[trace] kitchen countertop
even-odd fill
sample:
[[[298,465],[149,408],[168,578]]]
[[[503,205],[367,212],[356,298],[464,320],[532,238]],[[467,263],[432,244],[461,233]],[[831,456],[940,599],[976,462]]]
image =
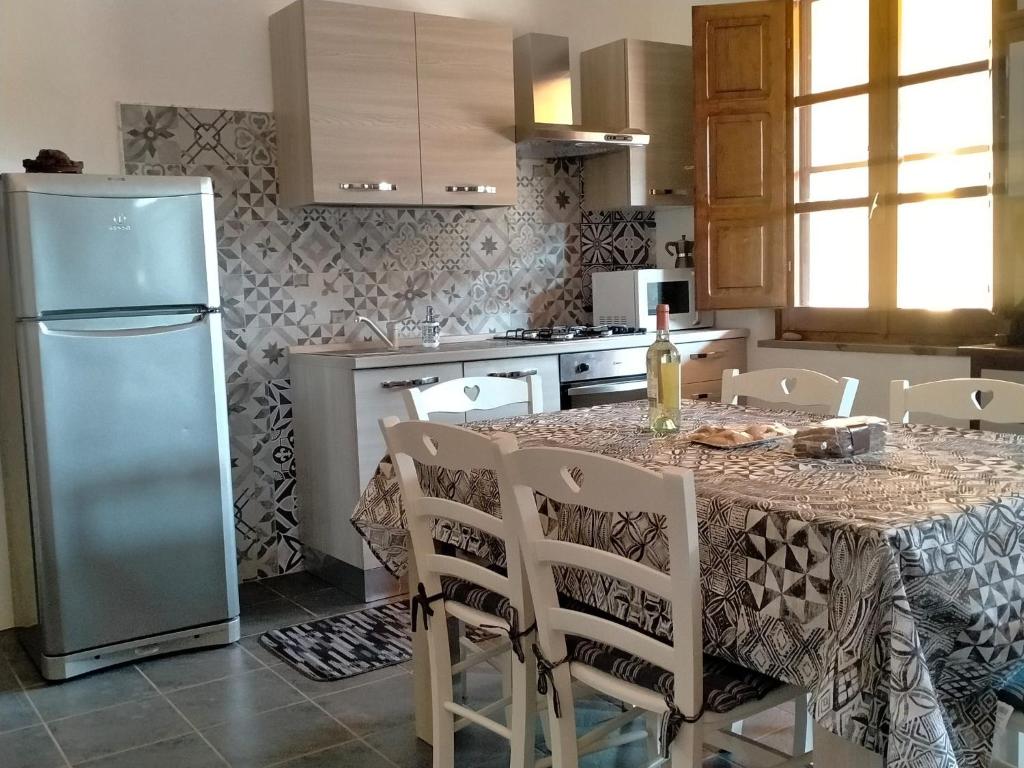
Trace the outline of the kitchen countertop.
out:
[[[531,342],[484,339],[461,341],[443,339],[440,348],[424,348],[417,345],[403,346],[396,351],[382,351],[379,347],[361,348],[343,344],[314,346],[294,346],[289,349],[290,355],[338,358],[344,368],[359,369],[387,368],[402,366],[551,355],[624,348],[647,347],[654,341],[655,333],[642,335],[622,336],[559,342]],[[702,330],[672,332],[671,339],[678,344],[740,338],[747,338],[747,329],[700,329]]]

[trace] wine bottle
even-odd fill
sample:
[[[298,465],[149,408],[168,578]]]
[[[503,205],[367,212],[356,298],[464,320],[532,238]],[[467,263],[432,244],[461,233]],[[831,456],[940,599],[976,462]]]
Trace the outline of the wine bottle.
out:
[[[679,432],[680,404],[680,377],[681,359],[677,348],[672,343],[669,336],[669,305],[660,303],[657,307],[657,337],[655,342],[649,347],[646,358],[649,411],[649,429],[657,435]]]

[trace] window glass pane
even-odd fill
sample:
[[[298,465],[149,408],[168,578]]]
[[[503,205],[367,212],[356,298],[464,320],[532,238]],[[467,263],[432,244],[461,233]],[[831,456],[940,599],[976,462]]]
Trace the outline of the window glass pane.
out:
[[[939,310],[958,308],[992,308],[992,210],[990,197],[936,200],[900,205],[898,211],[898,307]]]
[[[803,87],[804,92],[821,92],[868,82],[868,0],[803,0],[802,9],[810,9],[809,61],[805,64],[811,72],[804,74]]]
[[[802,303],[806,306],[855,308],[868,306],[868,220],[866,207],[800,214],[796,216],[798,251],[804,272],[802,276]]]
[[[864,95],[824,102],[797,109],[795,133],[797,142],[806,141],[804,151],[797,150],[797,166],[802,172],[797,179],[797,197],[799,201],[853,198],[866,196],[868,191],[867,159],[868,155],[868,97]]]
[[[903,87],[899,91],[899,151],[901,158],[918,155],[938,155],[927,160],[929,166],[917,165],[926,159],[914,159],[900,164],[899,192],[940,191],[959,186],[991,184],[991,153],[985,152],[955,157],[951,153],[972,148],[990,149],[992,142],[992,90],[990,73],[982,72]],[[925,188],[914,185],[926,182]]]
[[[911,74],[990,58],[991,52],[991,2],[987,0],[901,0],[900,74]]]

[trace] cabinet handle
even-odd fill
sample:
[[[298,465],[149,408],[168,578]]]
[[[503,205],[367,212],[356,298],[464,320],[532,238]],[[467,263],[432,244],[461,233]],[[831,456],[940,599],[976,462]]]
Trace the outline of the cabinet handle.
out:
[[[721,351],[715,351],[707,353],[700,353],[690,354],[689,357],[692,360],[714,359],[717,358],[722,357],[724,353]]]
[[[650,196],[667,196],[679,194],[681,193],[672,188],[668,188],[658,189],[652,188],[647,191]]]
[[[490,185],[447,185],[444,191],[459,193],[474,193],[497,194],[497,187]]]
[[[690,399],[697,400],[703,400],[710,399],[713,395],[710,393],[699,393],[690,395]]]
[[[346,191],[380,191],[385,192],[394,191],[398,191],[397,185],[384,181],[379,182],[367,183],[339,183],[339,189]]]
[[[438,383],[440,377],[434,376],[430,376],[413,379],[385,381],[380,383],[383,389],[393,389],[408,388],[429,385]]]
[[[492,377],[515,379],[524,378],[535,375],[538,373],[537,369],[527,369],[525,370],[502,372],[496,372],[488,373],[487,376]]]

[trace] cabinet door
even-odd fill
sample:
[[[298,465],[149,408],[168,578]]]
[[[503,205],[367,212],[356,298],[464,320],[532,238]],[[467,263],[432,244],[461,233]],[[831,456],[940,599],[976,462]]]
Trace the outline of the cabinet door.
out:
[[[516,201],[516,161],[515,157],[512,34],[510,29],[479,21],[422,14],[415,14],[416,58],[419,88],[419,124],[422,159],[423,203],[427,205],[514,205]]]
[[[343,4],[326,0],[304,0],[311,168],[315,202],[384,205],[417,205],[423,201],[420,178],[416,59],[416,37],[413,13]],[[373,189],[384,184],[392,186],[389,190]]]
[[[378,423],[381,417],[396,416],[402,419],[408,418],[403,393],[407,389],[414,386],[424,387],[462,377],[463,369],[462,363],[446,363],[437,365],[410,366],[356,371],[354,375],[354,393],[357,433],[360,488],[366,487],[381,458],[386,454],[386,447]],[[439,414],[435,420],[458,424],[465,423],[462,414]]]
[[[788,209],[791,179],[791,123],[788,109],[790,64],[786,54],[790,5],[770,0],[755,2],[693,7],[696,138],[695,263],[698,279],[697,302],[700,310],[786,306],[789,295],[790,239]]]
[[[540,376],[544,412],[560,411],[560,392],[558,359],[557,355],[542,356],[468,362],[464,364],[464,376],[488,376],[496,374],[530,375],[531,370]],[[467,421],[501,418],[528,414],[528,409],[525,403],[486,411],[471,411],[466,414]]]

